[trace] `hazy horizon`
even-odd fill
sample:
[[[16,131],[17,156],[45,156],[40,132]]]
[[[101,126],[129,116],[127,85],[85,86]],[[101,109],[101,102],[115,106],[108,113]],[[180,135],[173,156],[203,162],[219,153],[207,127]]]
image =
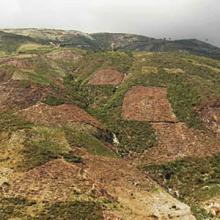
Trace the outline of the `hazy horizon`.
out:
[[[102,32],[119,33],[126,33],[143,35],[156,38],[189,39],[195,38],[204,41],[208,38],[208,42],[220,47],[220,25],[219,27],[220,15],[219,11],[220,3],[218,0],[143,0],[136,1],[128,0],[114,0],[106,2],[102,0],[29,0],[1,0],[0,5],[0,28],[47,28],[52,29],[75,30],[90,33]]]

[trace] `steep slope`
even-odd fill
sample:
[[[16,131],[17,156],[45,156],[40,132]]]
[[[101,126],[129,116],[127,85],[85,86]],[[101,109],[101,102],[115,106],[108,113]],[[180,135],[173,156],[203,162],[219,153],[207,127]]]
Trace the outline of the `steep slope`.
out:
[[[0,51],[2,51],[6,53],[9,52],[15,52],[22,44],[29,43],[36,43],[36,41],[32,38],[28,36],[17,35],[12,33],[8,33],[1,31],[0,32]]]
[[[218,218],[219,191],[219,122],[218,118],[220,94],[220,61],[185,53],[169,52],[160,53],[107,51],[95,52],[69,48],[47,47],[29,47],[20,48],[22,53],[0,57],[0,215],[0,219],[10,219],[14,218],[29,219],[125,219],[213,219]],[[53,32],[49,32],[49,38],[53,38]]]

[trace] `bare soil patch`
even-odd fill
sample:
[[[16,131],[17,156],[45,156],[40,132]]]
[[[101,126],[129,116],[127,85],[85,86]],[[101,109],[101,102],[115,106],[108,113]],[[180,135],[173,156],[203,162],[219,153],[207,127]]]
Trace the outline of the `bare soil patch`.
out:
[[[189,128],[183,123],[152,123],[157,135],[158,141],[158,145],[149,149],[143,156],[145,162],[152,164],[160,164],[179,159],[187,157],[193,157],[200,158],[210,156],[216,153],[220,152],[220,145],[216,139],[213,136],[209,136],[202,132]]]
[[[13,58],[15,59],[12,59],[5,63],[8,65],[10,65],[17,68],[18,69],[32,69],[33,67],[33,62],[29,59]]]
[[[116,70],[112,69],[103,69],[98,71],[93,75],[88,84],[93,85],[120,85],[124,78],[124,74]]]
[[[61,159],[48,162],[44,165],[35,168],[25,173],[14,175],[12,183],[6,196],[18,196],[41,201],[67,201],[75,196],[78,198],[84,198],[92,196],[94,198],[101,198],[109,200],[113,202],[118,202],[119,205],[117,209],[109,209],[105,210],[106,219],[111,216],[114,219],[142,220],[147,219],[170,219],[170,215],[174,219],[183,219],[194,220],[189,207],[175,199],[163,190],[154,182],[148,178],[141,172],[134,167],[131,162],[121,159],[109,159],[111,158],[93,156],[86,154],[83,159],[83,163],[79,164],[69,164]]]
[[[3,69],[3,68],[1,69],[0,70],[0,80],[1,82],[5,82],[9,80],[11,77],[11,73],[10,75],[9,71]]]
[[[21,109],[26,108],[36,103],[43,98],[49,93],[50,89],[49,87],[42,87],[31,85],[25,86],[21,86],[21,83],[18,81],[11,81],[4,83],[0,84],[0,110],[17,110]]]
[[[101,185],[95,183],[90,179],[84,176],[84,172],[81,167],[73,164],[68,163],[61,159],[57,159],[49,162],[41,166],[35,168],[31,170],[20,175],[14,177],[13,184],[9,193],[15,196],[24,196],[28,198],[33,199],[44,201],[66,201],[72,197],[76,194],[88,194],[92,193],[92,189],[96,190],[101,193]],[[103,188],[103,196],[108,195]]]
[[[190,208],[186,205],[178,201],[165,192],[154,182],[141,172],[135,168],[131,162],[125,160],[119,159],[112,159],[101,157],[90,157],[84,158],[85,164],[85,173],[89,175],[94,181],[97,181],[104,185],[105,187],[112,196],[117,198],[123,209],[118,211],[117,215],[123,218],[121,219],[126,219],[131,220],[135,219],[139,220],[150,219],[168,219],[172,216],[173,219],[182,219],[195,220],[191,213]]]
[[[63,50],[61,51],[54,51],[50,53],[47,54],[47,58],[48,58],[55,61],[61,60],[64,61],[69,61],[74,62],[79,61],[82,57],[82,56],[76,53],[75,53],[71,50]]]
[[[101,126],[101,124],[94,118],[85,111],[82,109],[74,105],[68,104],[64,104],[57,106],[51,106],[41,103],[40,103],[30,107],[19,112],[19,116],[20,115],[24,117],[28,120],[34,123],[44,124],[48,125],[52,125],[65,124],[69,122],[75,122],[88,124],[98,128],[102,127]]]
[[[124,119],[129,120],[145,121],[154,122],[175,122],[177,121],[176,117],[173,112],[170,104],[167,98],[167,88],[149,87],[139,86],[135,86],[125,94],[124,101],[123,100],[122,114]]]

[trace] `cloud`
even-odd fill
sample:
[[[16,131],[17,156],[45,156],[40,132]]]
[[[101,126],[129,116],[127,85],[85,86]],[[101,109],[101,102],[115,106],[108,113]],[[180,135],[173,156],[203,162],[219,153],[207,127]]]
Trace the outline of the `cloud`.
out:
[[[125,32],[142,34],[155,37],[190,38],[197,38],[202,40],[209,38],[210,42],[220,45],[220,28],[219,24],[220,18],[219,12],[220,4],[219,0],[130,0],[113,0],[109,1],[99,0],[0,0],[0,27],[44,27],[53,28],[76,29],[87,32]]]

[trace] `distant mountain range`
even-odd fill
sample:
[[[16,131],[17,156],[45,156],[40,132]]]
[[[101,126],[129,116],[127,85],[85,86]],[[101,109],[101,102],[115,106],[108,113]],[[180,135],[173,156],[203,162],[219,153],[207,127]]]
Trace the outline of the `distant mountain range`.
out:
[[[45,44],[53,44],[58,45],[61,47],[74,47],[93,50],[98,51],[112,50],[125,51],[138,51],[163,52],[174,51],[189,52],[197,55],[201,55],[219,59],[220,57],[220,48],[217,47],[205,42],[195,39],[172,40],[162,39],[157,39],[149,37],[139,35],[120,33],[97,33],[89,34],[77,31],[68,30],[45,29],[41,29],[30,28],[26,29],[2,29],[0,32],[0,50],[11,51],[16,50],[19,45],[25,42],[31,42]]]

